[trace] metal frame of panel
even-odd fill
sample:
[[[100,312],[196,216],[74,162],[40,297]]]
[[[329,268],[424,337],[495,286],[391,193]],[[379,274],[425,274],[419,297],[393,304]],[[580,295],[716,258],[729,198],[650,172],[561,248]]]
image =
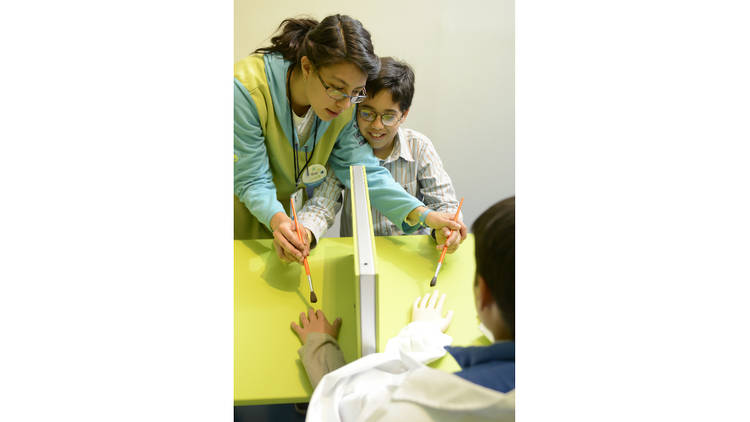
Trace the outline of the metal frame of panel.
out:
[[[377,282],[378,278],[375,266],[375,248],[374,235],[365,166],[350,166],[350,179],[352,210],[353,241],[355,250],[354,257],[355,276],[358,281],[356,289],[357,339],[358,353],[360,357],[376,352],[377,326]]]

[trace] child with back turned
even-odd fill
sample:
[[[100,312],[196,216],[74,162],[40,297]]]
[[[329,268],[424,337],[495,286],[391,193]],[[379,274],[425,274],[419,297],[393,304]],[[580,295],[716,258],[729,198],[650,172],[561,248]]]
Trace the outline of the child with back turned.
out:
[[[515,332],[514,328],[515,286],[515,201],[514,196],[497,203],[483,213],[474,224],[476,270],[473,293],[478,318],[488,330],[494,342],[490,346],[448,347],[452,339],[444,333],[452,318],[452,311],[443,316],[442,309],[445,297],[436,291],[416,300],[413,306],[412,322],[386,344],[385,352],[370,354],[347,365],[336,340],[341,324],[339,317],[331,325],[321,310],[300,314],[301,326],[293,322],[292,327],[304,344],[298,352],[314,389],[307,413],[307,421],[513,421],[515,414]],[[446,348],[461,366],[461,371],[451,374],[424,365],[446,354]]]

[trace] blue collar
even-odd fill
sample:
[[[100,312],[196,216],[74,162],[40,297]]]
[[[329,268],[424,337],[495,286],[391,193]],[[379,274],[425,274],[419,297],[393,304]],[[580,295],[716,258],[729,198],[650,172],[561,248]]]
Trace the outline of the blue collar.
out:
[[[509,361],[514,362],[515,358],[515,341],[500,341],[487,346],[476,346],[464,347],[446,346],[447,351],[453,356],[462,369],[466,369],[472,366],[494,361]]]
[[[503,341],[486,346],[460,347],[445,346],[462,368],[456,375],[471,382],[503,393],[507,393],[515,388],[515,341]]]

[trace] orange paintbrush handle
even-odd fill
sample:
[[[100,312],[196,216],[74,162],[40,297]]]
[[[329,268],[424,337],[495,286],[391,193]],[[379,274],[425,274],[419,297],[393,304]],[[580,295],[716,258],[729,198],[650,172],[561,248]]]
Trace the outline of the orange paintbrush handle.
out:
[[[458,217],[464,200],[464,198],[461,198],[460,202],[455,215],[453,219],[454,222],[457,222]]]
[[[440,260],[439,258],[439,263],[442,263],[446,254],[447,250],[447,244],[443,249],[441,255]]]
[[[306,273],[306,275],[310,276],[310,271],[308,263],[308,260],[306,256],[303,261]]]
[[[296,229],[298,236],[299,241],[304,244],[304,243],[298,222],[296,211],[294,204],[294,200],[295,199],[291,198],[291,205],[293,213]],[[305,257],[303,261],[306,272],[306,275],[310,275],[309,265],[308,264],[307,257]]]
[[[465,198],[461,198],[459,205],[459,206],[453,219],[454,222],[456,222],[460,212],[464,199]],[[443,248],[439,262],[442,263],[446,254],[447,250],[447,243]]]

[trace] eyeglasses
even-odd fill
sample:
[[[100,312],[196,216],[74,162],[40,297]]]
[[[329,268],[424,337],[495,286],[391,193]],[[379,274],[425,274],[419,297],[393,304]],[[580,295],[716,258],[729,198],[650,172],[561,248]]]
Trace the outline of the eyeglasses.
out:
[[[332,99],[339,101],[349,97],[351,103],[354,104],[360,103],[366,99],[366,92],[363,88],[360,95],[348,95],[344,93],[339,90],[328,85],[324,82],[318,71],[317,75],[321,83],[325,89],[328,96]]]
[[[398,115],[391,112],[382,113],[382,114],[369,109],[359,108],[358,112],[360,117],[364,120],[368,122],[374,122],[379,114],[381,117],[381,121],[384,126],[392,126],[397,123],[400,118]]]

